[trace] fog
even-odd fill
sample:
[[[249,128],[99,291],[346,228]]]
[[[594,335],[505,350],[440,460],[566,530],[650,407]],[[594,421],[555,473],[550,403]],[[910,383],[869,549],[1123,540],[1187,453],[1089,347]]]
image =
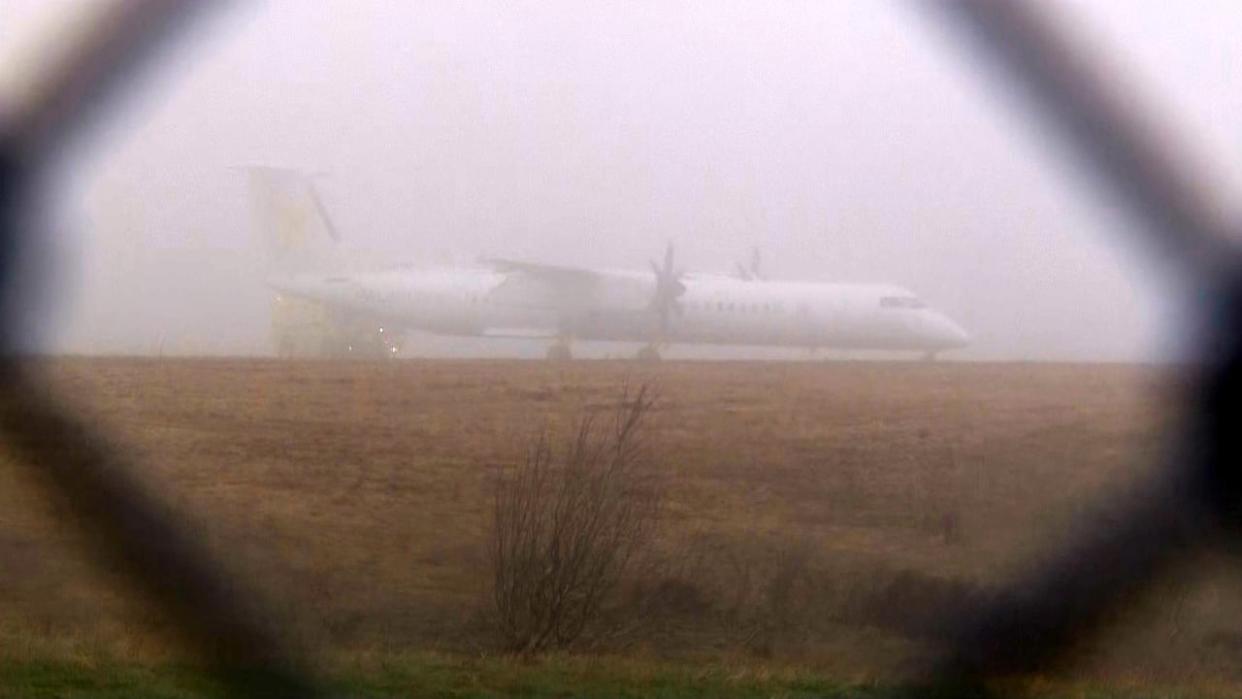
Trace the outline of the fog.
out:
[[[78,353],[265,354],[270,351],[268,297],[251,223],[242,164],[280,165],[312,172],[347,246],[394,259],[430,262],[490,255],[572,265],[645,268],[670,240],[689,269],[727,272],[756,245],[774,278],[890,282],[907,286],[968,328],[975,344],[955,357],[980,359],[1154,360],[1174,355],[1184,329],[1174,301],[1177,286],[1127,240],[1130,221],[1075,170],[1060,146],[979,63],[960,35],[914,4],[860,1],[828,3],[272,3],[230,10],[211,20],[203,34],[166,57],[167,64],[78,157],[56,197],[47,309],[38,342],[48,351]],[[1237,210],[1242,183],[1242,11],[1231,3],[1099,2],[1061,3],[1128,85],[1182,136],[1189,157],[1207,168],[1223,205]],[[0,5],[0,60],[32,55],[75,8],[11,0]],[[409,352],[531,354],[534,344],[413,338]]]

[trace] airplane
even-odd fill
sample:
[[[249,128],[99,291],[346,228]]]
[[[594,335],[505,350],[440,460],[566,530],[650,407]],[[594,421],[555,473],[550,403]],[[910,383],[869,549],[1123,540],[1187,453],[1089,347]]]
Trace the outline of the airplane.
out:
[[[247,167],[256,223],[268,244],[270,268],[267,285],[275,291],[273,321],[278,355],[325,354],[364,355],[397,354],[403,331],[412,330],[446,335],[547,340],[549,360],[569,360],[573,341],[619,341],[639,343],[638,359],[659,360],[661,349],[673,343],[911,351],[933,360],[940,352],[966,347],[970,338],[960,326],[904,288],[893,285],[770,280],[758,272],[758,255],[732,275],[688,272],[677,267],[671,243],[661,262],[652,260],[649,271],[596,269],[487,257],[473,264],[418,267],[407,265],[363,266],[350,263],[340,250],[338,233],[309,178],[293,170]]]

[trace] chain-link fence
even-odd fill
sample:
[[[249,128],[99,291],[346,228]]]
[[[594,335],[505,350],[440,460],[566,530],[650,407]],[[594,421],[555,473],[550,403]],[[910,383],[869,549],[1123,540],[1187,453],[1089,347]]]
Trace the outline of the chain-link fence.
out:
[[[1186,390],[1185,422],[1160,479],[1130,498],[1128,509],[1109,526],[1071,543],[1051,564],[944,625],[960,630],[945,661],[927,671],[929,691],[972,685],[990,677],[1047,668],[1062,659],[1120,605],[1126,605],[1160,570],[1204,546],[1219,545],[1232,535],[1242,509],[1238,433],[1230,429],[1242,389],[1242,276],[1235,261],[1231,223],[1206,201],[1205,191],[1162,135],[1145,129],[1091,60],[1052,17],[1032,1],[948,0],[925,3],[928,17],[955,22],[983,53],[981,62],[1025,86],[1039,113],[1056,125],[1075,154],[1134,215],[1136,236],[1160,258],[1196,280],[1207,322]],[[104,561],[124,571],[133,587],[160,605],[200,655],[213,663],[234,694],[315,696],[319,686],[276,632],[283,620],[239,581],[228,579],[172,509],[138,483],[123,454],[115,453],[67,408],[50,399],[14,349],[18,317],[15,260],[25,241],[37,230],[35,215],[50,174],[68,144],[105,110],[162,43],[174,40],[209,3],[180,0],[131,0],[102,18],[31,97],[0,122],[0,301],[6,333],[0,423],[6,442],[51,494],[69,503]]]

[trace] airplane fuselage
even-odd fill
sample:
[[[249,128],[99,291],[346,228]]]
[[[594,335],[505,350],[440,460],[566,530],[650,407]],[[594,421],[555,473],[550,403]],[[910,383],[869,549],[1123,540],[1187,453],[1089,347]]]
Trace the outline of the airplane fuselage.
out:
[[[270,279],[270,285],[278,291],[380,319],[397,327],[450,335],[548,337],[568,339],[690,343],[893,350],[935,352],[964,346],[969,340],[960,327],[901,287],[887,285],[743,280],[725,276],[688,274],[682,280],[684,288],[663,324],[649,306],[654,286],[650,275],[634,272],[609,272],[609,283],[568,295],[492,268],[457,268],[407,269],[337,275],[295,275]]]

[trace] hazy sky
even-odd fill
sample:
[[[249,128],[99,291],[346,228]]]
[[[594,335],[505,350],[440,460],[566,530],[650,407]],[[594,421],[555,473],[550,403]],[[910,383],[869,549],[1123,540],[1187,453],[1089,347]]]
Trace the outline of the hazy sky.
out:
[[[960,321],[977,339],[968,357],[1130,359],[1154,357],[1169,340],[1168,287],[1134,249],[1118,245],[1129,222],[1091,192],[1052,141],[980,66],[958,35],[911,2],[851,2],[553,3],[273,2],[232,10],[211,23],[205,37],[183,48],[91,147],[59,200],[57,327],[47,343],[67,351],[267,351],[268,309],[249,218],[244,177],[228,168],[257,162],[320,171],[319,187],[348,245],[426,262],[491,254],[568,264],[639,268],[672,240],[684,266],[725,272],[758,244],[774,277],[901,283]],[[1178,128],[1195,158],[1211,168],[1225,205],[1238,209],[1242,180],[1242,13],[1234,2],[1100,2],[1059,2],[1162,119]],[[34,55],[38,38],[74,7],[23,0],[0,0],[0,59]]]

